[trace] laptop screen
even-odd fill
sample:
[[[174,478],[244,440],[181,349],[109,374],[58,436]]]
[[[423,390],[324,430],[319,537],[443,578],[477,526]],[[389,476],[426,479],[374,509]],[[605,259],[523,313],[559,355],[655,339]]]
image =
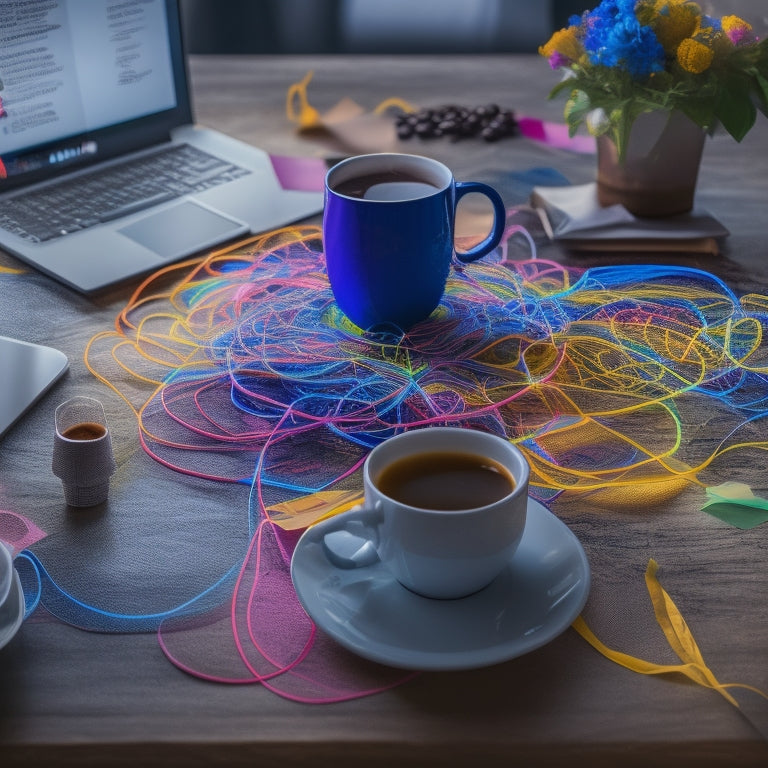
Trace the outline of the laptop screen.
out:
[[[172,127],[191,121],[179,27],[177,2],[166,0],[13,0],[0,0],[0,189],[46,178],[81,165],[164,140]]]

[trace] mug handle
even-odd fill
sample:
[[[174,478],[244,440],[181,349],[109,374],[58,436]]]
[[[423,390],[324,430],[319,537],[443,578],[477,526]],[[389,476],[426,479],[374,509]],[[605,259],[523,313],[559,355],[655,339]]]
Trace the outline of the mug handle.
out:
[[[494,210],[494,219],[491,231],[485,239],[474,247],[464,252],[456,252],[457,259],[464,263],[472,262],[486,255],[498,246],[503,236],[506,224],[506,211],[502,200],[498,192],[491,187],[481,182],[455,182],[455,201],[456,207],[464,195],[471,193],[480,193],[489,198]]]
[[[372,506],[359,506],[323,521],[315,525],[315,535],[320,538],[326,558],[338,568],[351,569],[369,566],[380,560],[377,550],[379,539],[379,527],[383,521],[382,502],[378,501]]]

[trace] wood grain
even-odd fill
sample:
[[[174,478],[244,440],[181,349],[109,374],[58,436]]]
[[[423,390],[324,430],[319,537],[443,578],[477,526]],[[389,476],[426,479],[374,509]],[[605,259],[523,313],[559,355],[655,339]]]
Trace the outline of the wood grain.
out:
[[[282,699],[257,686],[223,686],[199,682],[168,664],[153,635],[94,634],[62,624],[39,610],[0,654],[0,758],[3,768],[18,765],[335,765],[433,765],[754,766],[767,764],[768,708],[745,693],[740,712],[714,693],[675,677],[643,677],[608,662],[570,630],[539,651],[488,670],[425,675],[391,692],[344,704],[308,707]],[[691,491],[658,509],[648,509],[639,499],[637,508],[620,512],[591,505],[589,499],[560,499],[552,508],[577,533],[587,552],[596,578],[586,613],[600,635],[629,639],[631,652],[664,653],[641,580],[650,556],[662,565],[661,580],[684,614],[710,666],[723,682],[744,682],[768,690],[768,525],[743,533],[699,512],[700,498]],[[320,139],[299,137],[284,116],[287,87],[314,69],[310,98],[321,112],[348,95],[369,110],[391,95],[422,105],[455,102],[472,105],[494,101],[528,115],[560,121],[562,104],[545,98],[555,78],[541,58],[529,56],[423,57],[255,57],[193,57],[190,68],[197,119],[274,153],[323,157],[329,150]],[[0,507],[61,523],[49,531],[52,547],[72,533],[62,518],[61,491],[50,471],[50,428],[54,406],[74,393],[98,394],[114,419],[121,458],[140,463],[132,413],[94,381],[81,361],[85,343],[95,332],[109,328],[139,280],[86,300],[33,271],[24,275],[0,282],[0,332],[57,346],[69,354],[73,367],[65,380],[0,444]],[[739,145],[719,134],[708,141],[700,174],[699,201],[732,231],[722,256],[653,254],[652,261],[702,268],[723,277],[738,291],[768,292],[768,125],[765,120]],[[594,159],[516,139],[492,144],[469,142],[402,143],[402,150],[430,155],[449,163],[458,178],[485,180],[498,170],[553,166],[577,184],[594,178]],[[125,482],[142,482],[142,503],[157,506],[182,504],[152,472],[145,477],[135,470]],[[541,256],[581,266],[619,262],[618,257],[562,250],[542,243]],[[756,453],[740,471],[766,490],[764,454]],[[620,257],[627,264],[648,262],[643,254]],[[0,254],[0,265],[21,266],[9,256]],[[178,495],[189,492],[179,478]]]

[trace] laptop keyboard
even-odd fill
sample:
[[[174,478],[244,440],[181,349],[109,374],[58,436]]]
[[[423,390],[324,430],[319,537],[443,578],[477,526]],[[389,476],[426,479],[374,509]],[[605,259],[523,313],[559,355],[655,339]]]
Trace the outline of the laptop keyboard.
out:
[[[5,200],[0,211],[0,226],[29,241],[39,243],[131,214],[187,194],[197,193],[248,174],[249,170],[239,167],[190,145],[176,145],[154,154],[89,173]]]

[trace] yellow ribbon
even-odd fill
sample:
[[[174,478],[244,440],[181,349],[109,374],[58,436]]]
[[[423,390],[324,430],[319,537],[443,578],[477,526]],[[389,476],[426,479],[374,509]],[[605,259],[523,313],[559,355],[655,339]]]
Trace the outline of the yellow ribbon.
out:
[[[314,71],[309,71],[302,80],[290,86],[287,93],[286,104],[286,113],[289,120],[298,123],[299,130],[307,130],[322,127],[323,121],[318,111],[309,104],[307,93],[308,85],[314,75]]]
[[[726,690],[730,688],[744,688],[768,699],[765,693],[752,686],[740,684],[721,684],[706,664],[698,646],[688,626],[674,602],[657,579],[658,564],[651,558],[645,574],[646,585],[653,605],[657,621],[665,635],[670,646],[683,664],[658,664],[634,657],[607,647],[595,636],[580,615],[571,626],[600,653],[610,660],[637,673],[651,675],[673,673],[683,674],[699,685],[715,690],[734,706],[739,707],[738,701]]]
[[[288,89],[286,99],[286,113],[288,120],[298,124],[298,130],[312,130],[324,127],[324,120],[318,111],[309,102],[307,91],[308,86],[314,75],[314,71],[309,70],[302,80],[291,85]],[[377,115],[383,114],[387,109],[395,108],[408,113],[417,111],[415,107],[404,100],[397,97],[390,97],[381,102],[373,111]]]
[[[678,664],[659,664],[641,659],[610,648],[600,641],[588,626],[581,615],[571,625],[589,644],[609,660],[635,672],[647,675],[678,673],[686,676],[697,684],[717,691],[730,703],[738,708],[739,704],[729,692],[728,688],[740,688],[749,690],[767,699],[768,695],[753,686],[735,683],[721,684],[706,663],[689,627],[672,599],[661,585],[657,577],[659,565],[651,558],[645,573],[645,581],[657,621],[671,647],[682,663]],[[294,529],[315,523],[346,511],[363,501],[358,492],[342,491],[326,491],[302,497],[270,507],[269,511],[274,522],[286,529]]]
[[[730,703],[738,708],[738,701],[728,692],[729,687],[749,690],[767,699],[768,695],[753,686],[735,683],[721,684],[707,665],[688,625],[672,599],[657,579],[658,564],[650,558],[645,574],[646,586],[653,606],[656,619],[671,647],[682,663],[678,664],[659,664],[641,659],[610,648],[600,641],[588,626],[581,615],[571,625],[590,645],[609,660],[637,673],[651,675],[676,673],[685,675],[697,684],[717,691]],[[294,529],[315,523],[346,511],[363,502],[358,492],[342,491],[324,491],[272,506],[268,510],[274,522],[285,529]]]
[[[381,102],[373,111],[378,115],[384,113],[387,109],[392,108],[398,109],[406,113],[412,113],[417,111],[417,108],[408,102],[398,97],[390,97]]]
[[[360,489],[348,491],[320,491],[290,500],[271,505],[266,508],[271,521],[284,530],[300,530],[347,511],[360,504],[364,501],[360,494]]]

